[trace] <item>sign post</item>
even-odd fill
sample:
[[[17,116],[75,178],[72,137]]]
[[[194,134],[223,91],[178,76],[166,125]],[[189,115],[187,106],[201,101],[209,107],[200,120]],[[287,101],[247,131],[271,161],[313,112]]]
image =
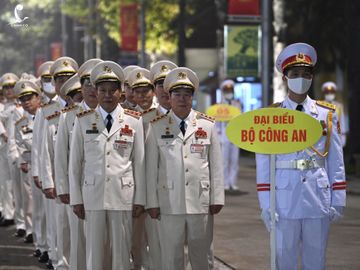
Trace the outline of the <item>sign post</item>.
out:
[[[311,146],[317,142],[322,135],[323,130],[320,122],[309,115],[298,111],[280,108],[265,108],[245,113],[231,120],[227,126],[226,135],[230,141],[239,147],[248,151],[264,154],[270,154],[270,198],[271,232],[270,237],[271,259],[271,270],[276,270],[276,219],[275,215],[276,211],[276,154],[284,154],[299,151]]]

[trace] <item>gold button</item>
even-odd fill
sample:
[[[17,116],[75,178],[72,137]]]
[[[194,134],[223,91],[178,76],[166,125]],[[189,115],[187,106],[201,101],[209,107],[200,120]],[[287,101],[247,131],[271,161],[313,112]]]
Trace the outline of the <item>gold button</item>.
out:
[[[110,151],[109,152],[108,150],[107,155],[110,155]]]
[[[107,141],[108,143],[110,140],[110,138],[108,138]]]
[[[187,158],[187,155],[185,155],[184,158]]]
[[[107,180],[108,183],[110,180],[110,178],[105,179]]]
[[[186,182],[186,186],[188,186],[188,184],[190,183]]]
[[[188,169],[184,170],[187,172],[190,170]]]
[[[111,165],[107,165],[107,168],[111,167],[109,166]]]
[[[186,142],[183,142],[183,145],[186,145]]]

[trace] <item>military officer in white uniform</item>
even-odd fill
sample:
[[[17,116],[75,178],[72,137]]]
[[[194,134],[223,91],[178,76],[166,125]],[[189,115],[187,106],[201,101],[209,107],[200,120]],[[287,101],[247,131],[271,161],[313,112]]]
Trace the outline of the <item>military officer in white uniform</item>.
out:
[[[56,190],[61,202],[68,205],[70,201],[69,190],[69,179],[68,172],[69,152],[72,132],[76,114],[80,113],[87,110],[96,108],[97,104],[96,90],[90,82],[90,74],[94,66],[103,60],[98,59],[90,59],[81,66],[78,71],[78,75],[75,75],[66,82],[64,83],[63,87],[66,95],[74,89],[81,88],[83,100],[80,104],[71,106],[63,109],[60,117],[55,148],[55,168]],[[78,269],[76,270],[86,269],[85,242],[84,221],[78,218],[72,211],[69,213],[70,229],[70,269]]]
[[[307,149],[293,153],[276,155],[276,214],[278,218],[276,225],[276,252],[277,268],[287,270],[298,269],[298,255],[302,254],[302,270],[316,270],[325,269],[325,256],[330,222],[339,219],[342,215],[345,204],[346,187],[342,148],[340,135],[337,129],[337,116],[333,105],[319,101],[312,100],[307,94],[313,80],[313,69],[317,61],[316,50],[311,46],[304,43],[296,43],[288,46],[281,52],[276,61],[276,68],[283,74],[283,78],[288,90],[288,95],[283,102],[275,104],[273,106],[301,111],[317,119],[323,127],[323,135],[316,144]],[[256,158],[257,168],[257,189],[264,222],[269,230],[271,226],[269,209],[270,205],[270,178],[269,155],[258,154]]]
[[[213,232],[212,223],[213,215],[219,212],[224,204],[224,191],[220,143],[216,131],[214,120],[201,113],[192,110],[192,100],[193,94],[198,88],[199,82],[195,73],[189,69],[181,67],[173,69],[166,77],[164,83],[165,90],[169,92],[172,109],[169,113],[153,120],[150,125],[147,139],[146,150],[146,162],[147,188],[147,209],[151,217],[160,219],[160,233],[162,268],[168,270],[184,269],[184,243],[187,241],[192,269],[209,269],[208,254],[212,240]]]
[[[49,248],[47,240],[45,208],[44,206],[45,202],[45,197],[41,190],[40,183],[37,177],[34,178],[38,181],[33,181],[34,185],[32,190],[33,204],[33,228],[35,239],[35,247],[36,249],[33,255],[36,257],[40,257],[42,255],[41,261],[46,262],[48,261],[48,250]],[[40,65],[37,71],[37,73],[40,79],[40,88],[44,91],[41,95],[41,104],[48,103],[55,95],[55,89],[51,82],[50,68],[54,61],[47,61]],[[37,127],[43,119],[42,119],[41,106],[36,111],[35,117],[32,130],[33,134],[31,152],[31,167],[30,174],[38,176],[38,158],[33,158],[38,156],[40,145],[38,148],[36,143],[39,132]]]
[[[333,82],[329,81],[324,83],[323,84],[321,88],[321,89],[324,96],[324,100],[327,102],[336,106],[336,111],[338,118],[338,129],[341,130],[342,145],[345,147],[347,138],[348,128],[345,121],[345,117],[343,105],[339,102],[335,100],[336,96],[337,89],[337,85]]]
[[[125,101],[120,105],[125,109],[136,110],[136,105],[137,105],[134,99],[134,95],[133,91],[128,82],[128,78],[131,71],[137,68],[139,68],[139,66],[133,65],[129,65],[123,69],[124,75],[125,80],[124,78],[123,86],[125,93]]]
[[[144,160],[144,135],[141,117],[138,113],[128,110],[124,110],[118,103],[121,92],[121,85],[124,80],[123,70],[119,65],[111,61],[105,61],[97,64],[91,72],[90,79],[92,84],[96,86],[99,105],[95,110],[91,110],[78,114],[75,123],[70,150],[69,174],[70,180],[70,204],[74,206],[74,211],[78,217],[85,220],[87,269],[102,269],[105,246],[111,247],[112,269],[130,269],[130,260],[132,216],[137,218],[143,212],[146,199]],[[105,240],[108,233],[111,245]]]
[[[56,193],[54,181],[54,148],[56,140],[56,135],[59,118],[61,113],[61,109],[68,105],[66,99],[68,99],[61,89],[64,83],[74,75],[78,69],[78,65],[75,60],[69,57],[62,57],[57,59],[51,67],[50,71],[55,88],[58,97],[57,101],[51,102],[47,111],[46,110],[46,106],[42,107],[43,115],[47,115],[44,120],[41,129],[42,129],[41,142],[42,140],[40,155],[42,163],[40,170],[40,176],[42,183],[42,187],[48,200],[46,200],[46,216],[48,225],[51,232],[53,246],[56,247],[56,253],[52,252],[53,256],[52,260],[56,259],[56,269],[66,269],[68,265],[70,245],[69,240],[70,237],[65,205],[61,204],[58,198],[56,200]],[[48,111],[52,111],[52,113],[47,113]]]
[[[0,121],[1,121],[6,132],[2,134],[3,139],[3,143],[0,149],[0,169],[1,173],[0,178],[0,192],[1,190],[0,198],[2,201],[3,210],[2,213],[2,218],[0,222],[0,226],[8,226],[14,224],[14,216],[13,193],[13,189],[12,187],[13,183],[11,178],[9,161],[8,152],[9,136],[10,136],[8,129],[8,121],[12,111],[14,111],[16,104],[14,101],[14,97],[13,88],[16,82],[19,78],[15,74],[11,73],[5,73],[0,79],[0,84],[1,84],[3,93],[7,100],[4,106],[3,111],[0,112]]]
[[[25,243],[33,243],[33,220],[32,216],[33,210],[33,202],[32,189],[36,188],[33,183],[31,172],[31,156],[32,134],[35,114],[40,105],[40,97],[41,91],[39,87],[34,81],[24,80],[20,79],[16,84],[14,90],[16,95],[25,111],[23,117],[18,120],[15,124],[15,138],[17,147],[20,155],[18,164],[21,169],[21,193],[22,207],[24,214],[26,233]],[[37,243],[35,243],[37,250],[39,247]]]

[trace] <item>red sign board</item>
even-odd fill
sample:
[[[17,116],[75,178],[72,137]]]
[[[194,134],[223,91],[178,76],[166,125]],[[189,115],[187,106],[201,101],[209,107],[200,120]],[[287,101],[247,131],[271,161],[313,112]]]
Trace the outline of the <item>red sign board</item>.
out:
[[[125,51],[137,52],[138,48],[138,4],[124,4],[126,5],[121,5],[120,10],[120,22],[121,48],[124,52]]]
[[[50,46],[51,50],[51,60],[54,61],[58,58],[63,56],[63,50],[62,43],[58,42],[54,42],[53,44],[52,42]]]
[[[260,15],[260,5],[259,0],[228,0],[228,15]]]

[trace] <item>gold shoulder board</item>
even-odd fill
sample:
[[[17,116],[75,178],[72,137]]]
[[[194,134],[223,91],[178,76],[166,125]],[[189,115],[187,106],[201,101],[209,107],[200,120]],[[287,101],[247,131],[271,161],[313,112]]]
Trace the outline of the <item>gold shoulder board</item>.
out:
[[[336,105],[323,101],[318,101],[320,100],[316,101],[316,104],[321,107],[334,111],[336,110]]]
[[[158,121],[163,118],[167,116],[167,114],[165,114],[160,116],[159,116],[150,121],[150,123],[153,123]]]
[[[215,118],[213,118],[203,113],[199,112],[197,112],[197,116],[198,120],[199,118],[207,120],[211,122],[215,122]]]
[[[94,112],[94,111],[95,110],[92,109],[88,110],[81,112],[77,114],[77,117],[80,118],[84,116]]]
[[[127,115],[129,115],[135,118],[139,119],[141,117],[141,113],[140,112],[132,111],[134,110],[124,109],[124,113]]]

